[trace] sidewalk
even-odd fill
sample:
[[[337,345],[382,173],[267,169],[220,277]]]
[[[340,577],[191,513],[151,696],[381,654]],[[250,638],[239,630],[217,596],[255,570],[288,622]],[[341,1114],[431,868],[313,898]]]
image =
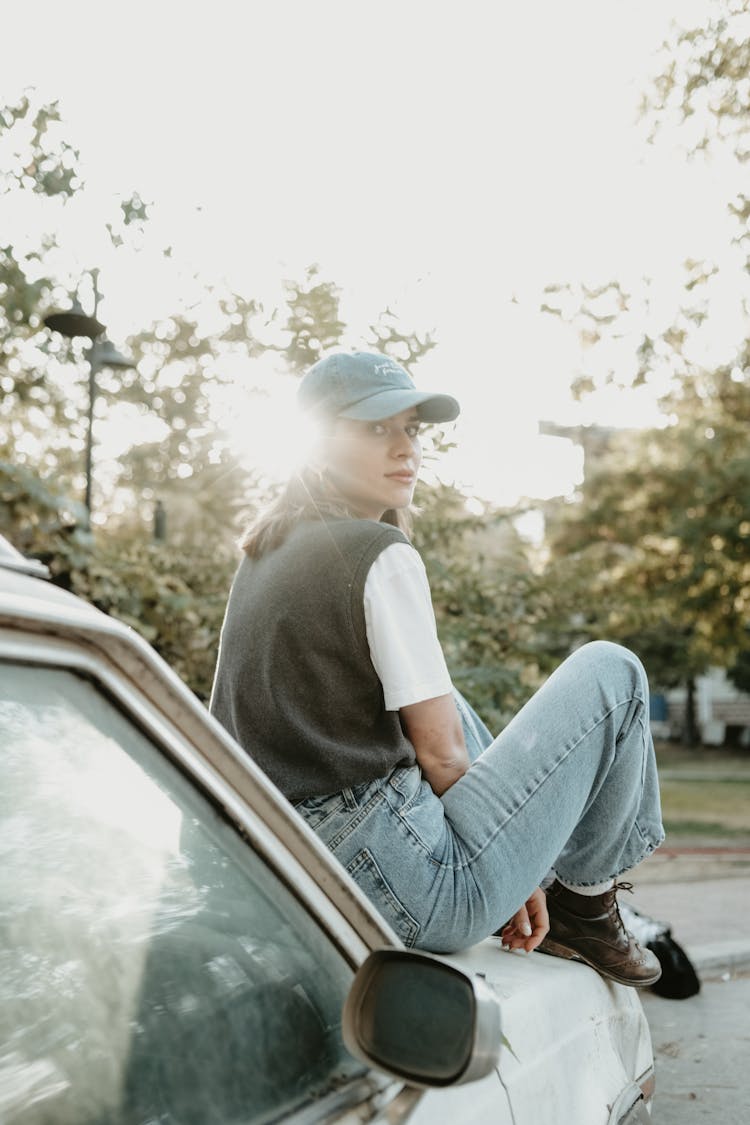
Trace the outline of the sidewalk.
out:
[[[750,848],[731,841],[712,841],[710,845],[696,845],[695,840],[671,840],[625,877],[634,884],[634,895],[621,895],[621,900],[655,919],[669,924],[674,938],[686,951],[700,975],[716,975],[726,971],[739,972],[750,969]]]

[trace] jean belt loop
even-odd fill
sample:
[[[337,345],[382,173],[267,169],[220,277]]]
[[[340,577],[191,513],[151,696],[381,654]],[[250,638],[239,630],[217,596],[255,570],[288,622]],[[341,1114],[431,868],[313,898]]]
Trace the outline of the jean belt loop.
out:
[[[346,808],[350,811],[356,811],[359,807],[351,788],[346,788],[342,790],[342,795]]]

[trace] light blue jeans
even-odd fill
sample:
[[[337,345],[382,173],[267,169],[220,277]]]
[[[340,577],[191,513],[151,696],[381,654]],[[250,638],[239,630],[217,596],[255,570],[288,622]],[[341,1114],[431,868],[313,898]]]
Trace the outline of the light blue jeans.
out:
[[[306,799],[295,806],[407,945],[438,952],[456,951],[484,938],[509,919],[551,870],[573,885],[596,884],[632,868],[664,840],[653,744],[649,726],[649,696],[646,675],[637,656],[619,645],[598,641],[586,644],[566,659],[496,739],[461,695],[455,692],[472,767],[438,799],[417,766],[395,769],[386,777],[326,796]]]

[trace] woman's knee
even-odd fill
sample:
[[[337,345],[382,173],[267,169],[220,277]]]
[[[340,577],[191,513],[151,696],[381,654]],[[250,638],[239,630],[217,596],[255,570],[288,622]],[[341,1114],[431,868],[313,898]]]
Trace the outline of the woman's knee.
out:
[[[639,657],[630,649],[618,643],[605,640],[595,640],[584,644],[572,654],[572,657],[591,668],[597,677],[608,683],[624,674],[633,682],[634,691],[646,697],[648,692],[647,674]]]

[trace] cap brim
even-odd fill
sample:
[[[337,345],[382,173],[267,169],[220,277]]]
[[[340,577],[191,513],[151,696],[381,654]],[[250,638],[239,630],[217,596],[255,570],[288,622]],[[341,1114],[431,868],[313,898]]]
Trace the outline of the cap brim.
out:
[[[460,406],[456,399],[448,395],[397,389],[389,389],[366,398],[339,412],[339,416],[362,421],[376,421],[391,417],[411,408],[416,408],[420,419],[426,422],[446,422],[455,420],[460,412]]]

